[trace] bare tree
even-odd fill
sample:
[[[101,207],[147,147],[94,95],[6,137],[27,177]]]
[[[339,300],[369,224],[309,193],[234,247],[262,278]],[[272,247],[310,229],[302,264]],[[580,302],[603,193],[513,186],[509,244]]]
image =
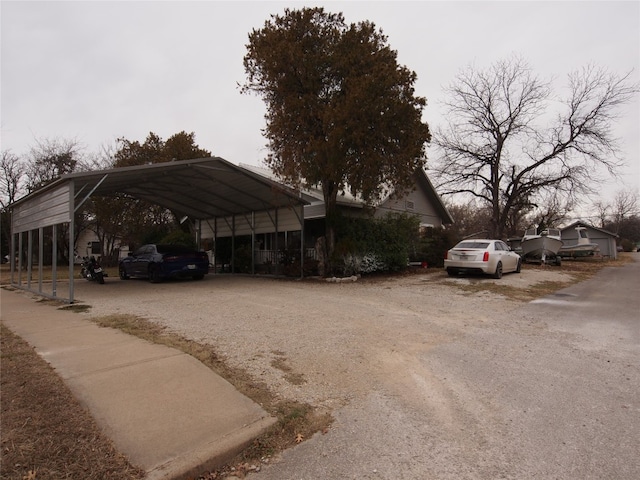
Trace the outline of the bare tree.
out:
[[[22,186],[26,171],[26,166],[21,159],[10,151],[3,151],[1,155],[0,164],[0,207],[4,210],[10,204],[17,200],[22,192]]]
[[[81,163],[81,147],[77,141],[66,139],[56,138],[54,139],[42,139],[36,140],[36,144],[31,149],[29,156],[29,163],[27,171],[28,182],[27,187],[30,192],[63,175],[76,171]]]
[[[26,166],[21,159],[10,151],[3,151],[1,155],[0,164],[0,230],[3,234],[0,238],[0,250],[5,254],[9,249],[11,238],[11,233],[10,216],[7,207],[21,196],[26,169]]]
[[[458,75],[447,91],[449,96],[446,102],[448,125],[434,134],[434,142],[443,153],[433,167],[443,194],[467,193],[486,204],[491,209],[491,236],[502,237],[514,212],[526,212],[534,208],[543,192],[555,192],[572,199],[589,191],[599,167],[603,167],[614,175],[621,164],[617,142],[611,131],[619,107],[629,101],[639,90],[638,85],[628,83],[629,75],[619,76],[591,66],[569,75],[569,97],[556,102],[561,106],[558,115],[546,126],[542,126],[550,120],[556,98],[552,97],[550,82],[541,81],[521,58],[514,57],[496,63],[485,71],[469,68]]]
[[[458,240],[469,237],[476,236],[486,236],[488,233],[488,228],[490,217],[489,213],[484,206],[479,207],[473,200],[463,204],[447,204],[446,207],[453,219],[453,224],[446,228],[451,234],[454,239]]]
[[[600,227],[604,228],[608,220],[610,213],[612,207],[610,203],[600,200],[596,200],[592,205],[593,208]]]
[[[556,190],[551,192],[542,192],[540,199],[532,211],[523,221],[519,226],[520,230],[533,225],[537,226],[541,230],[551,227],[556,227],[564,221],[573,208],[573,204],[571,199],[559,194]]]
[[[612,210],[612,222],[615,227],[615,234],[619,233],[620,227],[624,220],[631,216],[638,214],[638,192],[629,190],[621,190],[616,193]]]

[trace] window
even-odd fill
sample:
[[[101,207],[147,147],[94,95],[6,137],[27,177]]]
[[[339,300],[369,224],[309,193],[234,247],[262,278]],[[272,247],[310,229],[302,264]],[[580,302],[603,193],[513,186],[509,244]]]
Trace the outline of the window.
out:
[[[458,248],[479,249],[486,249],[489,245],[490,244],[486,242],[470,241],[463,241],[456,245],[454,248]]]
[[[405,208],[408,210],[414,210],[415,206],[413,201],[411,200],[405,200]]]
[[[100,246],[100,242],[95,241],[91,241],[93,242],[90,242],[90,246],[91,254],[94,255],[100,255],[101,251]]]

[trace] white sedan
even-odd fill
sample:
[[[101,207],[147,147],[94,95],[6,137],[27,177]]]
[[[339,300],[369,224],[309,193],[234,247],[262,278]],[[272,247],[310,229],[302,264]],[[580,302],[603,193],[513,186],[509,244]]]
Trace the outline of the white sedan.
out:
[[[514,272],[519,273],[521,270],[521,259],[519,255],[511,250],[509,246],[501,240],[479,239],[468,239],[460,242],[454,247],[447,252],[444,262],[445,269],[450,276],[454,276],[463,273],[480,273],[492,275],[495,279],[500,279],[503,273]]]

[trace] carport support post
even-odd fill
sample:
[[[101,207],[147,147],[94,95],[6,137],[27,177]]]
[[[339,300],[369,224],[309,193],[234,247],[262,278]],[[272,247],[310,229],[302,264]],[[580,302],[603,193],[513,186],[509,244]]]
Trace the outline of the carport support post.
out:
[[[44,239],[44,234],[43,227],[39,227],[38,234],[39,234],[38,255],[38,293],[42,294],[43,280],[43,255],[44,251],[43,247]]]
[[[251,253],[252,251],[251,260],[251,274],[255,276],[255,211],[251,211],[251,233],[252,231],[251,240]]]
[[[301,236],[300,234],[301,240],[301,251],[300,258],[301,264],[300,279],[304,278],[304,269],[305,251],[304,244],[305,246],[304,237],[304,207],[302,204],[300,207],[300,216]]]
[[[55,223],[52,227],[52,296],[55,297],[57,296],[57,226]]]
[[[18,249],[17,258],[18,278],[17,282],[19,286],[22,286],[22,278],[23,256],[23,231],[18,234]]]
[[[275,261],[274,270],[278,275],[279,273],[280,261],[279,255],[278,242],[279,235],[278,222],[278,209],[276,206],[275,213]]]
[[[74,299],[74,256],[73,254],[75,245],[74,244],[74,216],[73,212],[74,210],[72,207],[70,218],[68,230],[68,246],[69,250],[68,254],[69,274],[69,303],[73,305]],[[70,201],[72,206],[74,201],[72,196]]]
[[[197,248],[200,249],[202,248],[201,241],[201,221],[198,219],[196,219],[196,240]]]
[[[231,273],[234,274],[235,272],[235,213],[232,217],[232,247],[231,268]]]
[[[215,217],[214,220],[214,228],[213,235],[214,239],[212,261],[213,259],[214,273],[214,274],[218,273],[217,270],[217,241],[218,237],[217,236],[217,217]]]
[[[15,277],[16,263],[16,246],[15,235],[16,235],[13,231],[13,224],[11,227],[11,236],[10,259],[11,281],[13,285],[16,281]]]
[[[33,230],[28,230],[27,237],[27,289],[31,291],[32,269],[33,239]]]

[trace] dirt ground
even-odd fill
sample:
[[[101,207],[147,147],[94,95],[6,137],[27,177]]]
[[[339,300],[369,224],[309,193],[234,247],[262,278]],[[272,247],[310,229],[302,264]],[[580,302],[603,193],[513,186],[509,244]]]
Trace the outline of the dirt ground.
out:
[[[441,270],[418,270],[408,274],[363,278],[353,282],[330,283],[320,280],[285,280],[255,277],[211,275],[199,282],[186,281],[151,284],[143,280],[124,281],[109,276],[105,285],[76,281],[76,299],[89,310],[80,314],[95,320],[115,314],[141,317],[173,333],[212,348],[222,362],[268,388],[277,399],[308,403],[319,413],[335,414],[369,398],[372,391],[384,392],[408,407],[425,405],[424,384],[429,378],[417,378],[419,358],[427,351],[461,336],[467,328],[478,328],[493,321],[495,312],[507,313],[523,303],[588,277],[602,267],[623,262],[566,262],[560,267],[526,265],[520,274],[506,274],[500,281],[482,277],[450,278]],[[139,472],[126,463],[97,432],[81,435],[77,432],[95,432],[91,420],[58,385],[55,395],[38,387],[42,382],[56,381],[56,374],[17,338],[2,331],[2,478],[81,478],[75,473],[62,475],[54,463],[91,465],[96,476],[82,478],[138,478]],[[430,382],[429,402],[441,421],[454,414],[447,392],[432,388],[440,383]],[[49,398],[61,398],[60,419],[74,419],[64,431],[31,421],[49,414]],[[50,449],[38,456],[42,450],[35,442],[36,438],[51,445],[87,437],[91,438],[82,454],[73,449]],[[202,478],[216,478],[217,474],[212,472]],[[27,363],[14,358],[30,358]],[[17,407],[18,400],[29,400]]]

